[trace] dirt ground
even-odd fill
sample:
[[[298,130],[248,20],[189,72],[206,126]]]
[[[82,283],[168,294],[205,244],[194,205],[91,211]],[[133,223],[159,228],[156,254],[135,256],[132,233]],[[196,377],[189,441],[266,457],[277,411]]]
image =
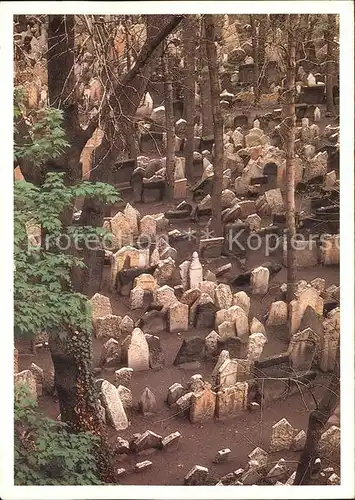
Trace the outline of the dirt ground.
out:
[[[122,462],[117,458],[117,468],[123,467],[130,471],[136,462],[148,459],[153,462],[152,468],[140,473],[127,474],[120,479],[120,484],[151,485],[182,485],[185,474],[196,464],[208,467],[216,478],[244,466],[247,461],[247,455],[258,445],[268,451],[272,425],[285,416],[296,429],[307,429],[309,413],[314,407],[314,400],[308,391],[294,395],[285,400],[278,400],[266,408],[250,413],[246,411],[234,419],[226,421],[212,421],[202,425],[190,423],[188,419],[175,414],[165,403],[168,387],[175,382],[187,383],[193,373],[199,373],[208,380],[215,364],[209,361],[202,364],[197,370],[188,371],[172,365],[183,339],[195,335],[205,337],[210,331],[191,329],[180,334],[164,331],[159,334],[166,359],[166,366],[162,371],[134,372],[132,380],[132,392],[134,404],[137,403],[144,388],[149,387],[156,396],[158,409],[155,417],[143,417],[135,408],[128,414],[131,424],[127,430],[119,432],[108,426],[109,437],[112,442],[119,436],[129,438],[132,434],[150,429],[163,437],[178,430],[182,435],[181,444],[175,452],[154,451],[152,455],[128,455]],[[281,271],[270,280],[270,292],[264,297],[251,296],[250,319],[255,315],[261,322],[270,305],[277,297],[281,283],[285,282],[287,269],[283,267]],[[135,321],[143,312],[129,310],[129,297],[122,297],[112,293],[109,288],[109,266],[104,274],[103,294],[110,296],[113,313],[122,316],[129,314]],[[298,270],[298,279],[310,280],[321,275],[326,280],[326,286],[339,283],[339,267],[319,266]],[[286,351],[288,344],[287,330],[279,329],[272,331],[267,331],[268,341],[263,351],[262,358]],[[49,350],[38,350],[36,357],[20,355],[20,369],[25,369],[34,361],[46,371],[52,367]],[[232,271],[220,280],[227,282],[241,271],[239,262],[226,256],[204,262],[206,268],[214,269],[223,263],[232,262]],[[267,260],[280,262],[280,252],[266,258],[262,250],[248,252],[245,269],[249,269]],[[48,396],[44,395],[39,398],[39,407],[44,413],[53,418],[57,418],[59,411],[58,403]],[[197,249],[196,241],[188,242],[178,243],[178,256],[177,263],[191,257],[192,252]],[[276,461],[282,457],[288,461],[291,473],[296,467],[299,453],[289,452],[273,453],[270,461]],[[141,214],[164,212],[168,207],[163,204],[148,205],[136,204]],[[233,452],[228,462],[220,464],[211,462],[219,449],[230,448]],[[315,382],[313,391],[316,397],[320,398],[327,376],[320,376]],[[94,337],[94,366],[99,361],[102,343]],[[99,376],[113,382],[115,368],[103,369]],[[188,223],[173,223],[169,229],[183,229]],[[236,288],[232,291],[238,291],[244,288]]]

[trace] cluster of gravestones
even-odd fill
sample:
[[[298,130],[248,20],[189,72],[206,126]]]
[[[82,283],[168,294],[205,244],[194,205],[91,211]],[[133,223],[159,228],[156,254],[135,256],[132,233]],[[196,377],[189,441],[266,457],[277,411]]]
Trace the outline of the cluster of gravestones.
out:
[[[282,418],[279,422],[275,423],[272,428],[269,452],[257,446],[248,456],[248,462],[244,468],[240,468],[221,477],[204,466],[196,465],[186,474],[184,481],[186,485],[242,485],[293,485],[296,474],[294,462],[290,462],[282,458],[277,461],[273,460],[272,453],[287,450],[299,452],[303,450],[306,440],[306,433],[293,428],[286,418]],[[339,460],[340,452],[340,427],[332,426],[321,435],[317,451],[318,456],[312,466],[311,477],[319,484],[335,485],[340,484],[340,478],[334,471],[334,467],[322,465],[322,459],[332,461]],[[218,451],[213,461],[216,464],[228,461],[232,455],[232,451],[228,448]]]
[[[255,408],[277,398],[293,394],[297,389],[299,380],[306,384],[311,383],[317,373],[312,368],[317,367],[326,372],[334,369],[340,330],[340,311],[336,304],[339,298],[339,287],[333,285],[325,289],[325,280],[316,277],[310,284],[304,281],[298,282],[295,297],[288,308],[284,301],[285,283],[280,288],[280,299],[271,304],[264,324],[255,318],[249,319],[250,297],[243,291],[233,293],[229,285],[217,282],[216,276],[210,270],[205,273],[196,251],[191,261],[185,261],[179,267],[180,281],[173,287],[169,285],[176,269],[172,256],[158,262],[153,274],[145,273],[146,269],[140,269],[141,273],[134,278],[130,292],[131,309],[141,310],[142,314],[135,324],[127,314],[124,318],[113,315],[109,298],[96,293],[91,300],[95,335],[104,342],[101,366],[125,367],[115,371],[121,393],[127,392],[120,380],[122,370],[131,377],[132,372],[163,368],[165,363],[159,332],[166,331],[181,333],[191,328],[214,328],[205,338],[195,336],[184,339],[173,363],[188,369],[198,369],[206,358],[218,359],[209,381],[203,381],[201,375],[195,374],[186,388],[178,382],[169,388],[167,402],[177,413],[188,414],[192,422],[204,421],[209,419],[232,417],[240,411]],[[266,330],[285,326],[291,324],[291,336],[287,352],[259,361],[267,339]],[[275,271],[275,265],[266,263],[240,276],[249,278],[251,295],[264,295],[268,292],[270,274]],[[156,408],[155,398],[148,387],[145,392],[148,407]],[[267,375],[277,366],[281,378]],[[266,379],[263,384],[257,383],[261,372]],[[126,253],[131,254],[133,249],[122,247]],[[112,389],[116,399],[120,399],[118,393]],[[132,406],[132,394],[127,397]],[[320,319],[327,310],[325,320]],[[121,261],[126,260],[121,252]]]

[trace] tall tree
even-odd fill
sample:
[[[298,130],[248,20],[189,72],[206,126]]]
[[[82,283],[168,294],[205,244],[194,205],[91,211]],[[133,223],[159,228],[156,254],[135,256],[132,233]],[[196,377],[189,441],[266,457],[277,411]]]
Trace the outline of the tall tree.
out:
[[[288,15],[286,20],[287,38],[287,51],[286,62],[287,72],[283,106],[283,120],[281,130],[286,156],[286,212],[287,234],[287,300],[289,304],[294,298],[294,294],[296,283],[296,257],[294,244],[295,244],[296,229],[295,214],[296,210],[295,205],[295,129],[296,125],[295,102],[296,61],[295,57],[296,53],[296,31],[299,20],[299,15]]]
[[[215,22],[214,15],[205,15],[204,20],[206,39],[206,48],[210,82],[213,123],[214,141],[214,156],[213,161],[214,171],[214,175],[212,193],[212,228],[216,236],[222,236],[223,230],[221,216],[222,209],[221,198],[223,186],[224,145],[223,144],[223,121],[220,104],[220,85],[218,72],[217,53],[215,41]]]
[[[335,73],[336,63],[335,58],[336,54],[336,50],[334,38],[336,31],[336,14],[328,14],[327,17],[326,37],[327,47],[326,74],[326,90],[327,112],[333,116],[336,114],[335,109],[334,103],[333,90],[335,82]]]
[[[197,30],[198,26],[196,16],[192,15],[186,15],[182,25],[183,31],[184,67],[184,72],[185,76],[184,81],[184,116],[187,122],[186,131],[186,141],[184,146],[185,158],[185,174],[189,182],[192,183],[193,173],[194,132],[195,104],[195,69]]]
[[[164,50],[161,58],[164,83],[165,113],[167,143],[166,148],[166,169],[167,185],[165,191],[166,196],[169,201],[173,198],[175,165],[175,124],[173,104],[173,88],[171,72],[169,65],[169,58],[166,50]]]

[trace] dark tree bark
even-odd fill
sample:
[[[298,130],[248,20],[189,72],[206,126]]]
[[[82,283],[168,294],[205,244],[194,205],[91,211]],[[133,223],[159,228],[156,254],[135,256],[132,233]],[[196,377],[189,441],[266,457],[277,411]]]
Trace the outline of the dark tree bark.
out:
[[[184,71],[185,75],[184,82],[184,116],[187,122],[186,135],[186,141],[184,146],[185,158],[185,176],[191,184],[193,180],[193,163],[194,141],[194,129],[195,107],[195,76],[196,42],[196,34],[198,26],[196,17],[193,15],[186,15],[183,24],[183,36],[184,58]]]
[[[95,387],[94,378],[91,368],[92,363],[91,354],[91,333],[77,332],[68,328],[62,341],[59,334],[65,332],[54,331],[50,332],[50,349],[55,372],[55,386],[57,391],[59,402],[61,421],[67,423],[74,432],[91,432],[99,438],[98,455],[98,466],[101,478],[106,483],[115,483],[115,475],[112,463],[111,453],[108,446],[106,430],[100,418],[98,403],[98,395]]]
[[[167,184],[165,190],[165,196],[168,200],[172,200],[173,196],[174,186],[175,160],[175,124],[173,104],[173,87],[167,52],[163,50],[163,54],[161,58],[164,82],[165,114],[167,140],[166,153],[166,170]]]
[[[287,22],[288,43],[287,46],[287,59],[286,64],[287,68],[286,85],[286,91],[284,96],[283,111],[284,118],[281,130],[286,156],[286,209],[287,231],[287,302],[290,303],[294,298],[294,293],[296,285],[296,258],[294,244],[296,232],[295,215],[295,198],[294,194],[295,188],[295,128],[296,124],[295,107],[295,92],[296,64],[295,60],[296,42],[295,34],[299,20],[299,16],[295,15],[288,15]]]
[[[211,99],[211,92],[208,61],[206,45],[206,37],[204,21],[202,20],[200,44],[200,75],[199,79],[200,93],[201,108],[202,130],[202,137],[212,136],[214,131],[213,122],[213,117]]]
[[[339,360],[336,366],[336,368],[332,375],[329,385],[317,409],[313,410],[310,414],[307,432],[306,442],[298,464],[294,485],[305,485],[309,484],[312,468],[314,461],[317,457],[317,449],[320,438],[325,429],[325,426],[328,420],[333,413],[339,400],[339,391],[340,385],[339,376]],[[337,358],[339,359],[339,345],[338,347]]]
[[[335,82],[336,71],[335,70],[336,66],[335,57],[335,45],[334,38],[336,31],[336,14],[328,14],[327,19],[328,21],[326,31],[327,51],[326,74],[326,90],[327,112],[334,116],[336,115],[333,93],[333,89]]]
[[[204,18],[206,38],[206,42],[207,56],[210,80],[212,110],[215,150],[213,162],[214,170],[214,176],[212,192],[212,228],[216,236],[222,236],[223,230],[221,218],[222,205],[221,204],[221,197],[223,185],[223,167],[224,163],[223,158],[224,151],[223,138],[223,120],[220,105],[220,86],[218,74],[217,53],[215,44],[214,19],[214,15],[205,15]]]

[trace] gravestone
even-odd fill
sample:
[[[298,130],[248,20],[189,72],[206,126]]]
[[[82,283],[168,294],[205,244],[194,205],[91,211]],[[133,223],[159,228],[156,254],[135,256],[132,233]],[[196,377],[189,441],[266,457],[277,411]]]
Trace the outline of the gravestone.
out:
[[[115,429],[116,430],[125,430],[128,426],[128,420],[120,398],[117,390],[115,386],[106,380],[104,380],[101,385],[101,399],[104,407],[106,411],[106,416],[108,420]]]
[[[128,367],[132,368],[136,371],[142,371],[149,370],[149,349],[147,341],[141,329],[135,328],[132,333],[131,340],[130,344],[128,348]]]
[[[236,382],[233,386],[227,387],[217,392],[216,411],[216,417],[220,419],[230,418],[242,410],[246,410],[247,406],[248,384],[245,382]]]

